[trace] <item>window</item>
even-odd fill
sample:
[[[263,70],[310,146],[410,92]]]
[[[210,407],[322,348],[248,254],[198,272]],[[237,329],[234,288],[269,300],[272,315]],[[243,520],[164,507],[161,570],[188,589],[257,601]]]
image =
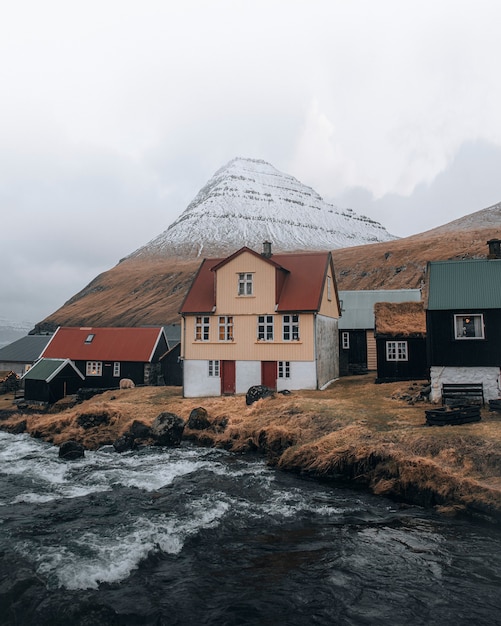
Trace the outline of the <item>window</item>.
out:
[[[278,364],[278,378],[290,378],[290,362],[288,361],[279,361]]]
[[[93,340],[95,336],[95,334],[88,334],[87,338],[86,336],[85,344],[90,344]]]
[[[233,336],[233,316],[219,316],[219,341],[233,341],[234,337]]]
[[[89,376],[101,376],[102,374],[102,362],[91,361],[87,361],[89,362],[86,362],[86,375]]]
[[[286,341],[299,341],[299,314],[287,314],[283,316],[283,340]]]
[[[258,340],[269,341],[273,341],[274,337],[274,319],[273,315],[263,315],[258,317],[258,330],[257,334],[258,336]]]
[[[343,331],[341,335],[342,345],[342,349],[349,349],[350,345],[349,331]]]
[[[120,362],[114,362],[113,367],[113,376],[115,377],[119,377],[120,375]]]
[[[407,341],[386,341],[386,355],[387,361],[407,361],[408,359]]]
[[[475,314],[471,315],[454,315],[455,339],[484,339],[484,333],[483,314]]]
[[[211,377],[219,377],[220,375],[220,361],[218,360],[209,360],[208,363],[208,376]]]
[[[209,341],[209,332],[210,320],[209,316],[197,316],[195,323],[195,341]]]
[[[245,296],[253,295],[253,273],[238,273],[238,296],[247,295]]]
[[[332,300],[332,296],[331,277],[329,276],[327,276],[327,298],[330,302]]]

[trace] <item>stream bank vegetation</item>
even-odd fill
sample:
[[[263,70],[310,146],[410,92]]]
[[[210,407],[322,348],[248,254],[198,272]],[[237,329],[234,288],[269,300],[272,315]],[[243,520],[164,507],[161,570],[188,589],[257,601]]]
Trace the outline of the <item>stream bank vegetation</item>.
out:
[[[426,381],[374,384],[374,375],[339,378],[325,391],[296,391],[288,395],[276,394],[247,406],[243,396],[185,399],[177,387],[137,387],[133,389],[107,391],[75,405],[68,397],[43,414],[33,407],[21,412],[13,409],[11,393],[0,397],[0,428],[12,432],[24,432],[57,445],[69,440],[79,441],[89,450],[109,445],[141,425],[149,426],[161,412],[172,412],[185,420],[184,439],[203,445],[218,447],[237,453],[259,453],[265,455],[270,465],[310,477],[369,489],[374,493],[411,503],[435,508],[443,514],[465,513],[497,522],[501,521],[501,414],[483,408],[481,422],[454,426],[432,427],[426,425],[425,410],[433,406],[420,394]],[[191,411],[201,407],[206,410],[209,427],[189,428]]]

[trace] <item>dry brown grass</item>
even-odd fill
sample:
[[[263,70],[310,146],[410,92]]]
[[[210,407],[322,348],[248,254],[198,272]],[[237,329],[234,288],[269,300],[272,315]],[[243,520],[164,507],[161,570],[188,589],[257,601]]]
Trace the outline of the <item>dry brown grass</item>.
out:
[[[347,479],[367,486],[374,492],[439,507],[448,513],[462,509],[501,518],[501,415],[482,410],[482,422],[459,426],[425,427],[425,409],[430,406],[424,401],[409,403],[409,398],[418,398],[423,382],[374,385],[374,375],[341,378],[324,391],[302,391],[286,396],[279,394],[246,407],[244,396],[190,399],[182,398],[179,388],[161,387],[140,387],[130,390],[110,391],[58,413],[42,414],[16,414],[1,422],[7,429],[25,418],[27,432],[52,442],[57,445],[70,438],[78,440],[91,449],[113,441],[127,431],[135,419],[149,425],[162,411],[170,411],[187,420],[193,408],[206,408],[212,427],[203,431],[185,430],[186,437],[207,445],[223,447],[237,453],[257,451],[267,455],[269,462],[281,468],[324,478]],[[78,425],[79,416],[105,413],[109,419],[106,425],[85,429]],[[12,397],[0,396],[0,408],[10,401],[12,409]]]

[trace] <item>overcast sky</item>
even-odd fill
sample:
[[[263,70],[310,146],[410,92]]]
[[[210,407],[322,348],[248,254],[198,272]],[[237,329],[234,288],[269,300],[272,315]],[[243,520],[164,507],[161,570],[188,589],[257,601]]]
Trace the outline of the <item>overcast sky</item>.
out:
[[[263,159],[312,187],[327,200],[379,220],[394,235],[405,236],[426,230],[501,201],[501,82],[499,78],[501,3],[494,0],[225,0],[18,0],[4,3],[0,12],[0,243],[2,258],[0,277],[0,319],[41,321],[100,273],[166,229],[219,167],[237,156]]]

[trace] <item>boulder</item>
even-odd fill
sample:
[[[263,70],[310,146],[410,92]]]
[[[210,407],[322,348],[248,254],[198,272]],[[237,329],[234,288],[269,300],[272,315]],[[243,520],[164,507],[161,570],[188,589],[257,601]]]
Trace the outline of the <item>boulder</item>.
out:
[[[134,420],[132,423],[130,428],[128,432],[133,438],[144,439],[151,437],[151,428],[142,422],[138,420]]]
[[[168,412],[163,412],[156,417],[151,427],[151,435],[154,439],[155,445],[164,446],[176,446],[180,444],[185,427],[185,423],[183,419],[175,414]]]
[[[73,460],[85,457],[84,456],[84,452],[85,448],[82,444],[73,440],[69,440],[60,445],[59,452],[59,458],[66,460]]]
[[[115,440],[112,445],[116,452],[121,453],[134,449],[135,445],[135,441],[134,437],[129,434],[131,433],[126,433]]]
[[[208,419],[208,414],[206,410],[202,407],[197,407],[192,410],[187,423],[187,427],[191,429],[198,430],[203,430],[208,429],[211,425]]]
[[[263,398],[269,397],[273,397],[275,392],[271,389],[263,385],[257,385],[249,388],[246,395],[246,404],[249,405]]]

